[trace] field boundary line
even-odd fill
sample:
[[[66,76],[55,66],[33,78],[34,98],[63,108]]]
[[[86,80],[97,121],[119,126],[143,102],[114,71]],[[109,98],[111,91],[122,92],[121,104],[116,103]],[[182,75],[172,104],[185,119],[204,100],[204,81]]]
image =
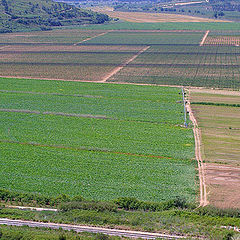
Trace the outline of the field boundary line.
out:
[[[105,116],[106,115],[100,115],[82,114],[71,113],[57,112],[46,111],[42,112],[33,110],[19,109],[4,109],[0,108],[0,112],[17,113],[35,114],[44,115],[51,115],[62,116],[73,117],[86,118],[103,119],[108,119],[113,120],[113,118]]]
[[[121,65],[113,70],[113,71],[108,74],[100,81],[98,82],[105,82],[109,79],[114,75],[120,71],[130,63],[136,59],[139,55],[146,51],[151,47],[149,46],[147,46],[145,47],[138,52],[136,53],[138,54],[136,54]]]
[[[0,93],[14,93],[27,94],[38,95],[42,95],[59,96],[73,97],[88,98],[103,98],[102,96],[94,95],[88,95],[74,94],[70,94],[56,93],[48,92],[50,93],[44,92],[39,92],[23,91],[6,90],[1,90],[0,88]]]
[[[45,147],[61,149],[65,149],[82,151],[97,152],[115,154],[122,155],[139,157],[154,158],[163,159],[167,159],[172,160],[170,159],[176,160],[176,158],[173,159],[173,158],[167,156],[163,156],[150,154],[132,153],[126,152],[122,152],[111,150],[98,148],[84,147],[85,146],[79,147],[75,147],[60,145],[48,145],[40,143],[30,142],[21,142],[14,140],[1,140],[0,138],[0,143],[6,143],[23,145],[36,146],[41,147]]]
[[[102,36],[110,32],[111,31],[109,31],[101,33],[89,38],[83,40],[74,44],[74,46],[78,46],[77,45],[85,42],[91,40],[100,36]]]
[[[201,43],[200,41],[200,46],[204,46],[203,45],[210,31],[208,30],[207,30],[203,38],[202,39]]]
[[[202,157],[201,152],[201,143],[200,132],[197,121],[195,117],[191,108],[190,102],[188,99],[188,102],[186,106],[189,113],[189,117],[193,125],[193,130],[195,142],[195,155],[198,165],[199,176],[200,194],[200,200],[199,207],[208,205],[207,194],[207,190],[205,176],[205,168]],[[190,89],[188,89],[189,93],[190,95]]]
[[[100,233],[108,235],[121,236],[123,236],[131,238],[154,239],[158,238],[169,239],[186,239],[186,236],[174,235],[163,233],[146,232],[140,231],[123,230],[119,229],[113,229],[100,227],[96,227],[83,225],[76,225],[66,224],[38,222],[34,221],[19,220],[15,220],[4,218],[0,218],[0,225],[21,226],[37,227],[46,228],[59,229],[68,230],[68,231],[72,230],[76,232],[85,232]]]

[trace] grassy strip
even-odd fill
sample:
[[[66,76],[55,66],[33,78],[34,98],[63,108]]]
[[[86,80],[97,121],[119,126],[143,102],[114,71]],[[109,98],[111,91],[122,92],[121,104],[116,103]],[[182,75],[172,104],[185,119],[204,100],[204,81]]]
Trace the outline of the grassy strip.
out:
[[[184,22],[174,23],[169,22],[161,23],[142,23],[122,22],[118,22],[116,23],[111,23],[107,24],[95,25],[82,26],[79,28],[84,29],[96,29],[113,30],[111,29],[118,30],[199,30],[203,31],[210,30],[239,30],[240,26],[240,24],[236,22],[201,22],[203,23],[199,22],[188,23],[190,22],[182,23]]]
[[[229,216],[223,212],[223,216],[216,215],[211,208],[205,208],[203,213],[203,208],[194,210],[173,208],[168,210],[160,210],[155,212],[138,210],[133,211],[129,211],[118,209],[115,211],[100,211],[92,209],[67,209],[66,211],[52,212],[47,211],[41,212],[4,208],[3,206],[0,210],[0,217],[5,218],[30,220],[37,221],[76,224],[82,224],[107,227],[125,229],[171,233],[176,234],[187,235],[190,237],[201,237],[214,240],[223,240],[230,239],[234,234],[233,230],[222,229],[222,226],[239,226],[240,222],[239,217]]]
[[[206,102],[191,102],[191,104],[200,105],[206,105],[219,106],[234,107],[240,107],[240,104],[234,104],[220,103]]]
[[[1,188],[0,193],[0,198],[4,204],[10,204],[34,205],[39,204],[48,208],[50,202],[60,209],[58,212],[51,212],[47,211],[41,212],[6,208],[3,204],[0,208],[0,217],[4,218],[29,220],[47,222],[81,224],[110,227],[148,231],[163,232],[199,237],[199,236],[217,240],[230,239],[234,234],[233,230],[222,229],[222,226],[240,226],[240,210],[232,209],[223,210],[212,207],[197,208],[192,204],[187,203],[184,199],[177,197],[173,200],[158,203],[142,201],[132,198],[123,197],[115,200],[106,202],[100,201],[93,201],[87,200],[80,196],[72,198],[66,195],[61,195],[56,198],[51,198],[35,194],[28,194],[8,191]],[[71,239],[69,236],[67,239]]]

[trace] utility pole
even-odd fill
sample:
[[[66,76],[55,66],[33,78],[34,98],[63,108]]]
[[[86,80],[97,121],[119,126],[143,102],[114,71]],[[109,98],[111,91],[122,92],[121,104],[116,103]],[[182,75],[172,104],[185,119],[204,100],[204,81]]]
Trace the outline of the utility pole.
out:
[[[188,126],[187,121],[187,113],[186,108],[185,95],[183,87],[182,88],[182,95],[183,99],[184,113],[184,125],[187,129]]]

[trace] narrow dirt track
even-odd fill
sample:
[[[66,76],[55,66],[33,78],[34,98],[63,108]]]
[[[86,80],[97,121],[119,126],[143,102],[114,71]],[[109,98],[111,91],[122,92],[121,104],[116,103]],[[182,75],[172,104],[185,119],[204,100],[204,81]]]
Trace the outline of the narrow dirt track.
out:
[[[203,45],[210,31],[209,30],[207,31],[206,32],[200,44],[200,46],[204,46]]]
[[[74,46],[78,46],[77,45],[87,41],[91,40],[100,36],[102,36],[108,33],[109,32],[111,31],[106,31],[108,32],[101,33],[92,37],[88,38],[74,44]]]
[[[200,192],[200,202],[199,207],[208,205],[209,203],[207,199],[207,190],[205,174],[205,167],[201,154],[201,143],[200,132],[197,121],[192,111],[190,104],[189,100],[186,106],[187,110],[189,113],[189,117],[191,121],[193,124],[193,129],[195,141],[195,154],[198,165],[199,176]],[[189,94],[190,96],[190,89],[188,89]]]
[[[105,82],[109,79],[114,75],[120,71],[126,66],[137,58],[140,54],[144,52],[150,48],[150,46],[146,46],[148,47],[145,47],[142,49],[135,55],[131,58],[129,59],[123,64],[116,68],[110,73],[108,74],[100,81],[98,82]]]

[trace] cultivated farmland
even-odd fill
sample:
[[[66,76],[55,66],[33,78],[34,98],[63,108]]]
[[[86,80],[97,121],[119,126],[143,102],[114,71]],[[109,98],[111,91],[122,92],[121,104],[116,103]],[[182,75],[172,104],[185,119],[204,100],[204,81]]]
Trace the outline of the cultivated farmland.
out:
[[[123,196],[131,196],[144,200],[158,201],[171,199],[180,194],[190,201],[195,201],[196,187],[194,180],[195,173],[194,144],[192,131],[181,126],[184,120],[182,103],[176,103],[182,98],[177,88],[146,86],[116,85],[93,83],[79,83],[59,81],[51,81],[2,78],[0,82],[1,93],[0,119],[2,123],[0,132],[2,157],[1,162],[1,187],[17,191],[34,192],[56,196],[59,192],[68,194],[72,196],[80,194],[90,199],[108,200]]]
[[[49,36],[43,34],[39,41],[37,41],[39,33],[9,34],[2,34],[0,38],[1,43],[0,52],[1,61],[0,66],[0,76],[11,77],[69,80],[79,81],[139,83],[150,84],[170,85],[199,86],[238,89],[240,85],[239,58],[240,54],[240,50],[235,39],[233,46],[231,43],[222,45],[221,48],[211,43],[211,38],[220,38],[237,39],[239,36],[239,31],[210,31],[203,44],[200,44],[203,40],[205,32],[198,30],[77,30],[65,29],[52,31]],[[66,38],[69,34],[71,38]]]
[[[0,110],[1,127],[0,138],[4,156],[2,163],[2,187],[7,189],[28,192],[37,192],[54,196],[58,193],[66,193],[72,196],[81,194],[90,199],[108,200],[122,196],[133,196],[142,200],[159,201],[173,199],[176,195],[181,195],[191,201],[196,200],[197,183],[195,179],[194,140],[191,128],[183,128],[184,119],[181,94],[177,88],[153,86],[137,86],[131,84],[179,85],[205,87],[213,87],[238,89],[240,85],[239,59],[240,47],[229,45],[218,46],[205,43],[213,36],[238,36],[236,31],[223,31],[179,30],[75,30],[53,30],[50,35],[44,34],[39,38],[38,33],[10,34],[1,34],[0,93],[1,97]],[[6,177],[11,175],[11,185]],[[70,39],[65,37],[71,35]]]

